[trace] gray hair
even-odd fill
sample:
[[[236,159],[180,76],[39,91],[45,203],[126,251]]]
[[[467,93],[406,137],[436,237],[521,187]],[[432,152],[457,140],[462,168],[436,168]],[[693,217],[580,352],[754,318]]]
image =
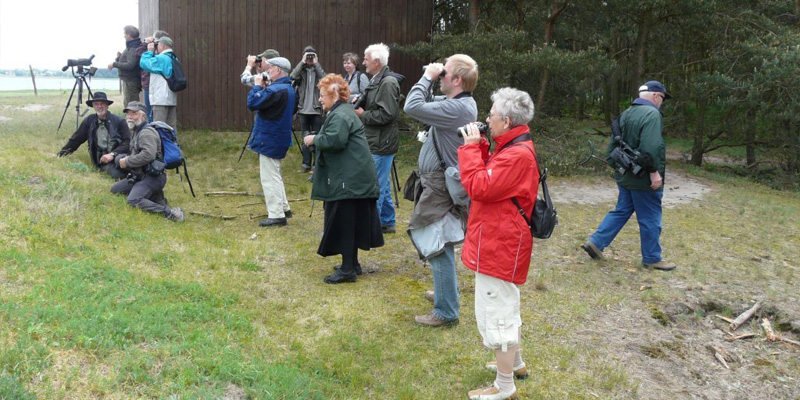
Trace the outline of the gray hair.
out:
[[[155,39],[159,39],[162,37],[169,36],[167,32],[162,30],[156,30],[153,35],[153,36]]]
[[[364,51],[365,55],[369,54],[372,58],[380,60],[382,66],[387,66],[390,52],[389,47],[382,43],[379,43],[368,46]]]
[[[494,111],[510,119],[512,126],[518,126],[525,125],[534,118],[534,104],[530,96],[527,92],[508,87],[504,87],[493,92],[491,96]]]
[[[139,30],[134,26],[130,25],[128,25],[124,27],[124,33],[130,36],[135,39],[139,38],[140,34]]]

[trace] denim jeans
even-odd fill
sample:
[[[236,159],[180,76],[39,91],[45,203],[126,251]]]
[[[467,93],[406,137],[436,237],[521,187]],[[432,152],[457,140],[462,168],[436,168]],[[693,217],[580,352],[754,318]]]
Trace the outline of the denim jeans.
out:
[[[619,195],[616,209],[608,213],[598,227],[595,233],[590,237],[590,241],[598,247],[601,251],[610,244],[635,211],[639,226],[642,258],[642,262],[646,264],[656,263],[662,260],[660,237],[662,226],[662,211],[661,202],[664,191],[640,190],[630,190],[618,185]]]
[[[149,89],[144,89],[144,103],[146,107],[147,111],[146,113],[147,115],[147,121],[148,123],[153,121],[152,107],[150,103],[149,96]],[[124,106],[127,107],[127,105]]]
[[[445,245],[444,252],[434,257],[427,259],[430,263],[433,277],[434,287],[434,315],[443,320],[450,320],[459,318],[459,297],[457,276],[453,245]]]
[[[396,226],[395,215],[395,211],[392,200],[391,183],[391,168],[395,154],[385,155],[381,155],[371,154],[375,164],[380,193],[377,205],[377,210],[379,215],[381,226]]]

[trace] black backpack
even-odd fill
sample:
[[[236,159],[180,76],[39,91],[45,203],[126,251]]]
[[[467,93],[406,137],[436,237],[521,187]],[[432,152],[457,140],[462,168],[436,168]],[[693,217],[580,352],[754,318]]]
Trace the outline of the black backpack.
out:
[[[539,183],[542,188],[542,197],[536,199],[531,217],[529,218],[515,197],[511,197],[511,201],[517,206],[518,210],[529,227],[533,237],[540,239],[546,239],[550,237],[558,223],[557,212],[552,202],[546,182],[548,171],[546,167],[543,172],[539,167],[540,178]],[[517,141],[531,140],[530,134],[521,136],[508,144],[519,142]],[[533,152],[529,147],[529,151]],[[537,167],[539,165],[537,159]],[[534,158],[536,159],[535,153]]]
[[[169,55],[172,61],[172,75],[169,77],[165,77],[167,83],[170,90],[174,92],[178,92],[186,89],[187,85],[187,80],[181,65],[177,57],[171,52],[166,53]]]

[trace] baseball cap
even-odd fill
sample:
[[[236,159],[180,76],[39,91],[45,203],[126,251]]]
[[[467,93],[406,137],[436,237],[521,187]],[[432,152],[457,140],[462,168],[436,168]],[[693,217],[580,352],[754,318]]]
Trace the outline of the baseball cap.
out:
[[[146,109],[145,105],[138,101],[131,101],[123,111],[124,112],[126,113],[130,111],[137,111],[146,112],[147,109]]]
[[[663,93],[665,99],[669,99],[673,97],[667,93],[665,88],[663,84],[657,81],[653,80],[654,81],[649,81],[645,83],[639,87],[639,92],[650,92]]]
[[[287,59],[283,57],[275,57],[267,60],[268,64],[276,66],[287,72],[287,73],[291,71],[291,65],[288,59]]]

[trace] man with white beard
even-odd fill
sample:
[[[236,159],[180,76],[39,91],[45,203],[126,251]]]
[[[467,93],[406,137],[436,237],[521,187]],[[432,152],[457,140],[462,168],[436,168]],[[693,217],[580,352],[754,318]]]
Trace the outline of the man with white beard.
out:
[[[161,214],[172,221],[183,222],[185,218],[181,208],[169,208],[163,192],[168,177],[163,170],[155,176],[148,172],[148,166],[155,160],[164,161],[163,148],[159,134],[155,129],[147,125],[146,106],[137,101],[131,101],[124,110],[129,128],[133,132],[130,143],[130,154],[124,157],[119,158],[119,165],[123,168],[128,168],[131,172],[126,179],[115,183],[111,188],[111,193],[127,195],[127,203],[148,212]]]
[[[96,113],[86,117],[58,154],[59,157],[67,156],[77,150],[84,142],[88,142],[87,146],[92,164],[97,168],[109,174],[116,180],[124,179],[128,173],[118,167],[113,161],[117,155],[129,152],[130,131],[124,119],[107,111],[112,102],[104,92],[95,92],[93,98],[85,102],[94,109]]]

